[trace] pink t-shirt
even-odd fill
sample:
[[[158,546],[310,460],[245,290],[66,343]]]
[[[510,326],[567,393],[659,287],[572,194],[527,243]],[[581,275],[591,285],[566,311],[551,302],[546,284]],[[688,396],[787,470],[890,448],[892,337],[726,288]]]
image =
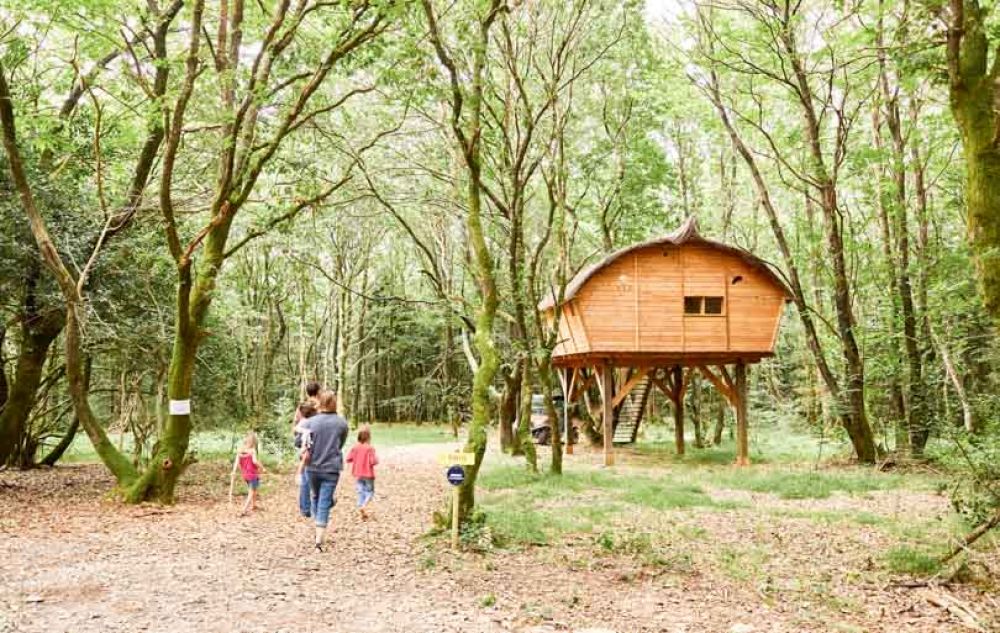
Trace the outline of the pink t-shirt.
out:
[[[354,477],[360,479],[375,479],[374,467],[378,462],[374,449],[370,444],[362,443],[357,443],[351,449],[347,457],[347,462],[352,464],[351,472]]]
[[[248,482],[259,478],[259,471],[257,463],[254,461],[254,457],[252,453],[239,453],[239,465],[243,479]]]

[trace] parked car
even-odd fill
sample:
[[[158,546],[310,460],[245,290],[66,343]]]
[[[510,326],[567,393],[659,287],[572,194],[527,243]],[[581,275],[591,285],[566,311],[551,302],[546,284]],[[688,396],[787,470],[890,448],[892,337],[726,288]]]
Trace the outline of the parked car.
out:
[[[543,445],[550,445],[552,429],[545,405],[545,397],[541,394],[532,394],[530,425],[532,436],[536,444]],[[552,403],[556,412],[560,429],[565,428],[564,420],[563,399],[561,394],[552,397]],[[570,442],[576,443],[576,428],[571,430]]]

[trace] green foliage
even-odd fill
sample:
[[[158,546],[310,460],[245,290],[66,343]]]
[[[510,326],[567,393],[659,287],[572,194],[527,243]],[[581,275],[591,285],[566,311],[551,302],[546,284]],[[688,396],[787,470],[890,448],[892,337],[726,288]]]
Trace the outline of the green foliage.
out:
[[[953,441],[943,444],[939,459],[955,474],[947,489],[954,508],[971,526],[986,522],[1000,507],[1000,424],[994,417],[979,434],[971,435],[958,430],[953,431]]]

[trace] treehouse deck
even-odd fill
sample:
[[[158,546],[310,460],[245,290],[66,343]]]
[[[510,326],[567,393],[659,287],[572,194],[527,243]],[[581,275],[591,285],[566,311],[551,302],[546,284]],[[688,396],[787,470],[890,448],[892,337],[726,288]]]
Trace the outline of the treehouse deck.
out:
[[[625,431],[617,432],[625,406],[628,436],[634,441],[643,412],[634,413],[635,399],[628,396],[640,384],[644,393],[650,384],[661,390],[672,402],[675,414],[675,431],[678,454],[684,454],[683,400],[692,372],[701,372],[727,399],[737,412],[737,464],[748,464],[746,393],[747,366],[773,354],[782,313],[792,294],[774,271],[762,260],[745,250],[701,237],[693,217],[669,235],[623,248],[581,271],[570,281],[561,297],[549,296],[538,306],[552,325],[558,322],[559,338],[552,357],[553,365],[558,368],[567,406],[595,385],[601,396],[606,464],[614,462],[613,444],[625,440]],[[648,398],[645,394],[639,399],[643,408]]]

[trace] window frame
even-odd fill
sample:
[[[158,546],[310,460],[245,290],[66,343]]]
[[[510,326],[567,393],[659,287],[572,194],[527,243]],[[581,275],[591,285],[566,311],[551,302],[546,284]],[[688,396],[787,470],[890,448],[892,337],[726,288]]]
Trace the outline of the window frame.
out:
[[[690,317],[723,317],[727,316],[726,305],[727,303],[725,295],[685,295],[683,298],[683,315],[685,318]],[[706,312],[709,299],[713,300],[717,299],[719,303],[719,312]],[[690,300],[698,300],[698,312],[692,312],[688,311]]]

